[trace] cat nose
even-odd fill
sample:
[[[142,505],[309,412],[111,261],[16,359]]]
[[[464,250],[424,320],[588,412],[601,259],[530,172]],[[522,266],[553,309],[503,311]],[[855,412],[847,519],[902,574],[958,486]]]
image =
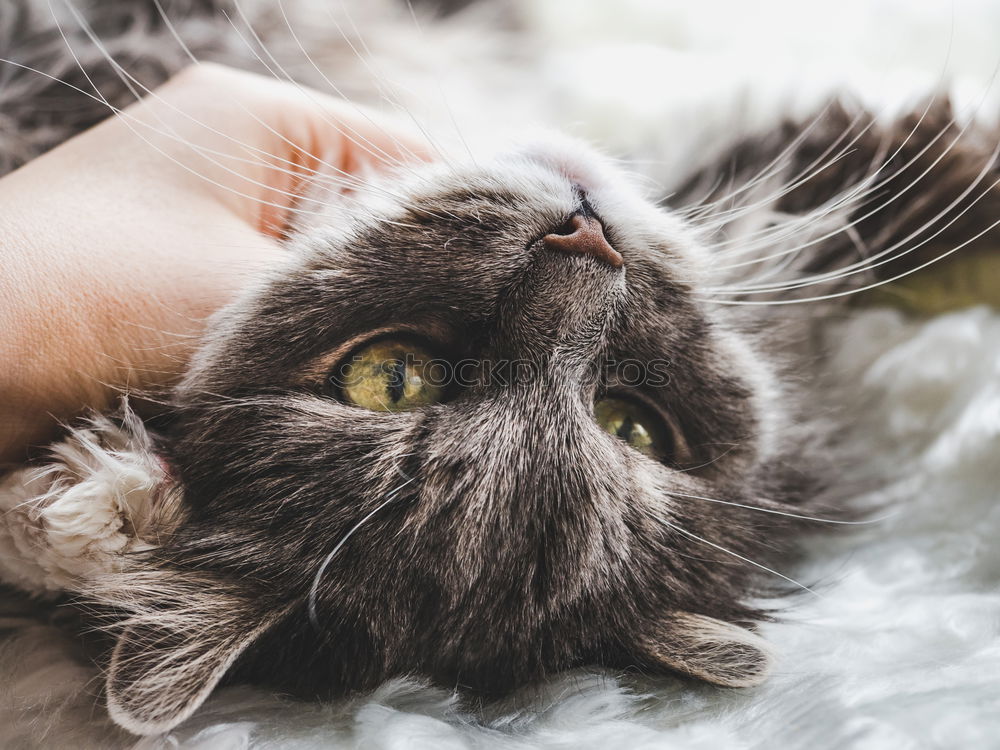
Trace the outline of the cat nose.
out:
[[[620,253],[614,249],[608,241],[602,223],[592,215],[577,212],[560,228],[542,238],[543,245],[547,248],[564,252],[588,255],[617,269],[622,267],[624,262]]]

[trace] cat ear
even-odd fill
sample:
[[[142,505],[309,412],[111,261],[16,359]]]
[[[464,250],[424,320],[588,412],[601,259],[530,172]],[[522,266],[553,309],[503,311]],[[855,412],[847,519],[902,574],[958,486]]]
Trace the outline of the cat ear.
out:
[[[276,614],[262,615],[262,608],[250,598],[207,588],[199,592],[187,584],[179,598],[177,588],[153,609],[133,615],[124,625],[117,638],[106,679],[107,706],[111,718],[124,729],[139,735],[150,735],[168,731],[189,717],[202,704],[240,655],[278,619]]]
[[[727,687],[752,687],[764,681],[769,673],[772,661],[770,648],[766,641],[747,629],[707,616],[681,612],[675,612],[657,626],[651,634],[641,638],[639,646],[646,661],[668,670],[680,672],[716,685]]]

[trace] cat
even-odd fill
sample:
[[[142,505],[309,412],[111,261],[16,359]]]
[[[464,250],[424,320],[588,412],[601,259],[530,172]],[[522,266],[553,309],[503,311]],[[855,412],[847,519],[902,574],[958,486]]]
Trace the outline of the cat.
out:
[[[46,565],[1,563],[3,578],[24,588],[74,591],[116,638],[107,663],[107,706],[115,722],[138,735],[167,731],[192,714],[220,681],[250,681],[310,699],[372,689],[393,675],[416,674],[475,695],[494,696],[580,664],[684,675],[726,687],[751,686],[766,678],[773,656],[753,627],[771,615],[766,598],[795,584],[776,573],[821,522],[851,519],[836,414],[822,408],[820,321],[849,313],[857,292],[915,269],[954,248],[995,245],[1000,203],[996,129],[958,125],[946,102],[935,99],[887,122],[850,103],[834,102],[814,115],[737,143],[666,196],[649,196],[615,163],[581,142],[550,135],[490,156],[402,167],[343,195],[318,185],[308,204],[321,212],[287,239],[295,261],[219,314],[170,402],[169,419],[149,428],[129,413],[98,415],[55,446],[47,473],[25,467],[5,478],[8,535],[35,533]],[[19,140],[0,149],[9,169],[105,115],[108,105],[92,101],[59,126],[50,114],[84,97],[6,67],[21,92],[12,116]],[[127,475],[138,497],[104,509],[114,522],[82,574],[77,559],[44,538],[65,516],[71,494],[87,479],[103,487]],[[206,0],[167,7],[172,23],[200,57],[241,63],[220,4]],[[89,10],[100,32],[125,48],[167,34],[157,4],[135,0]],[[125,104],[131,94],[97,53],[84,66],[111,102]],[[148,86],[184,65],[182,55],[155,55],[135,63]],[[48,11],[19,1],[14,29],[45,27],[55,40]],[[254,27],[282,31],[261,8]]]

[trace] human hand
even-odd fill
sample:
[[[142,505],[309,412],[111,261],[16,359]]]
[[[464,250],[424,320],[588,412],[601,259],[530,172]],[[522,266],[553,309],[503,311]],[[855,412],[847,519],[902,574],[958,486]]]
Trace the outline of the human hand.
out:
[[[0,179],[0,423],[0,462],[24,459],[27,447],[49,439],[59,423],[89,408],[102,410],[122,391],[153,392],[177,380],[209,317],[260,271],[280,261],[283,253],[278,240],[293,215],[304,182],[316,171],[354,176],[360,168],[384,166],[420,153],[420,144],[411,136],[346,102],[267,78],[214,65],[199,65],[188,69],[130,108]]]

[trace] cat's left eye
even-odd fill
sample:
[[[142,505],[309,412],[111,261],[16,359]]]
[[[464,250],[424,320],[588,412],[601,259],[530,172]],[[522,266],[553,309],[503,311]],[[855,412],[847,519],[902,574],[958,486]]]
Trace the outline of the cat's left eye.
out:
[[[442,360],[436,359],[430,351],[419,344],[403,339],[381,339],[358,350],[338,366],[330,380],[337,386],[341,399],[348,404],[375,411],[395,412],[414,409],[440,402],[445,399],[447,369]]]
[[[622,440],[637,450],[655,459],[669,463],[678,463],[682,460],[683,444],[672,428],[664,423],[655,410],[635,400],[613,396],[608,396],[597,401],[594,406],[595,419],[604,430]]]

